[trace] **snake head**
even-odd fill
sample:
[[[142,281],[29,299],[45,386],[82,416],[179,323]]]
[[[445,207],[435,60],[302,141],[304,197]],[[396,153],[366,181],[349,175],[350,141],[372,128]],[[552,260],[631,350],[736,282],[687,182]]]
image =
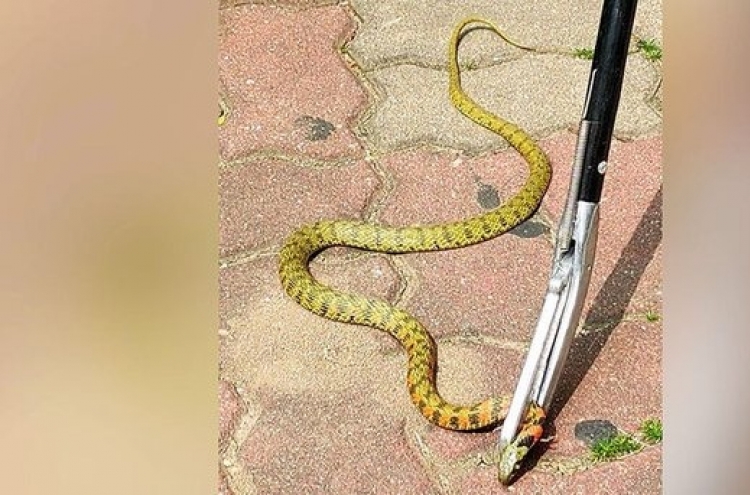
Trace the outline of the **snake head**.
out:
[[[519,467],[521,462],[528,453],[530,449],[522,445],[518,445],[516,440],[510,444],[501,452],[498,464],[498,480],[504,485],[509,485],[513,479]]]
[[[532,402],[527,413],[526,419],[518,435],[511,443],[506,446],[500,454],[498,462],[498,479],[502,484],[507,485],[512,481],[522,461],[533,447],[539,441],[543,434],[543,424],[546,418],[544,410],[538,405]]]

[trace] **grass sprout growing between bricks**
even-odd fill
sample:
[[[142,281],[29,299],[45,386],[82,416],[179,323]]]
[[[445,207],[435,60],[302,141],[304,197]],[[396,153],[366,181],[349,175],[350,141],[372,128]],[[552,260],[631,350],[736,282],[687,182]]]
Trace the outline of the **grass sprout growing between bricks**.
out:
[[[643,54],[646,59],[650,61],[656,61],[662,59],[662,49],[656,41],[657,40],[644,40],[642,39],[637,42],[637,47]]]
[[[660,316],[656,311],[650,309],[646,311],[645,316],[644,314],[645,318],[648,322],[655,322],[659,321],[661,317]]]
[[[594,51],[593,49],[589,48],[578,48],[574,50],[574,55],[578,58],[589,60],[593,59]]]
[[[663,433],[662,422],[658,419],[647,419],[641,424],[640,428],[640,432],[643,438],[646,442],[653,443],[658,443],[662,441],[663,437]]]
[[[608,461],[620,458],[632,453],[639,451],[643,448],[643,444],[636,439],[631,435],[625,433],[621,433],[612,437],[599,440],[591,446],[591,452],[595,461]]]
[[[594,443],[591,447],[591,454],[594,461],[603,462],[616,460],[644,449],[646,446],[656,444],[661,442],[663,437],[661,420],[655,419],[647,419],[641,423],[639,429],[640,439],[635,436],[628,433],[620,433],[611,437],[602,439]]]

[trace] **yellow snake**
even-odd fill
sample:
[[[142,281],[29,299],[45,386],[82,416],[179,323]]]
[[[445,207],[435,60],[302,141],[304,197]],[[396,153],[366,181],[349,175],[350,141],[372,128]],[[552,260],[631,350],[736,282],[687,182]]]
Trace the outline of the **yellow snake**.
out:
[[[498,236],[521,224],[533,215],[540,205],[550,183],[552,171],[546,155],[529,135],[517,126],[498,117],[481,108],[462,91],[457,55],[459,43],[465,28],[470,24],[478,24],[493,31],[512,45],[527,49],[510,41],[490,22],[477,18],[470,18],[460,22],[453,32],[449,47],[449,94],[453,105],[469,119],[503,137],[522,155],[529,167],[529,175],[525,184],[518,193],[491,211],[458,222],[421,226],[391,227],[356,221],[322,221],[302,227],[290,236],[280,252],[279,274],[284,289],[289,296],[306,309],[327,319],[367,326],[389,333],[401,343],[408,355],[407,385],[412,400],[426,419],[443,428],[466,431],[484,429],[504,420],[509,404],[509,397],[491,398],[472,405],[460,405],[447,402],[436,388],[437,348],[426,328],[410,314],[383,301],[340,291],[322,284],[313,278],[308,268],[309,259],[324,249],[334,246],[347,246],[370,251],[395,254],[443,250],[469,246]],[[544,412],[537,406],[532,405],[522,426],[517,446],[511,448],[500,462],[500,480],[506,482],[514,466],[540,436]]]

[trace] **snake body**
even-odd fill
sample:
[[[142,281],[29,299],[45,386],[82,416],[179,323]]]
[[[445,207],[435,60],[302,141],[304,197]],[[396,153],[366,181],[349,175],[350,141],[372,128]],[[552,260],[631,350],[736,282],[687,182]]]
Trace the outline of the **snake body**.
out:
[[[289,296],[306,309],[329,320],[363,325],[386,332],[396,338],[405,349],[408,357],[406,381],[411,399],[426,419],[442,428],[467,431],[484,429],[504,420],[509,404],[509,397],[494,397],[472,405],[449,404],[439,393],[436,384],[437,362],[437,347],[426,328],[409,313],[384,301],[341,291],[322,284],[313,278],[307,266],[311,258],[330,246],[346,246],[376,252],[396,254],[444,250],[464,247],[497,237],[526,221],[538,209],[550,183],[552,171],[546,155],[530,136],[519,127],[484,110],[466,95],[462,89],[457,54],[461,36],[468,24],[479,24],[493,31],[515,46],[492,24],[479,18],[470,18],[461,22],[453,32],[449,48],[449,95],[454,106],[469,119],[501,136],[522,155],[530,168],[526,183],[517,193],[495,209],[467,219],[450,223],[418,226],[392,227],[348,220],[322,221],[302,227],[289,237],[280,252],[279,274],[283,288]],[[503,468],[503,463],[514,465],[540,437],[545,412],[537,406],[531,405],[514,446],[506,451],[499,463],[501,481],[511,475],[513,466]]]

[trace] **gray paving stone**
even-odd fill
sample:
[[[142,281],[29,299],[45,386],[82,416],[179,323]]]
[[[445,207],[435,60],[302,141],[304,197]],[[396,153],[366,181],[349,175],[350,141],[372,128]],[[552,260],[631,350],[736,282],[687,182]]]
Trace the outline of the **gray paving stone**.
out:
[[[480,16],[493,22],[511,39],[523,45],[568,51],[579,48],[594,48],[602,2],[582,2],[578,0],[559,0],[550,3],[542,0],[505,1],[477,0],[455,0],[436,2],[425,0],[352,0],[351,3],[362,22],[357,34],[349,45],[349,51],[366,71],[401,63],[432,67],[445,67],[448,41],[455,25],[467,16]],[[486,65],[521,56],[523,52],[509,46],[487,31],[471,34],[462,45],[462,51],[473,64]],[[642,0],[637,9],[634,34],[647,39],[661,39],[661,0]]]
[[[402,65],[371,72],[369,76],[379,89],[382,97],[375,104],[371,117],[360,124],[360,129],[373,149],[383,152],[409,147],[424,143],[478,153],[491,149],[508,147],[503,139],[471,122],[452,106],[447,94],[447,72],[408,65]],[[581,116],[590,62],[559,55],[534,55],[500,65],[466,72],[463,77],[464,87],[468,94],[488,110],[519,125],[536,137],[544,137],[558,130],[577,125]],[[622,138],[654,132],[660,128],[661,119],[645,102],[646,95],[655,88],[657,77],[654,67],[637,54],[629,58],[615,131]]]

